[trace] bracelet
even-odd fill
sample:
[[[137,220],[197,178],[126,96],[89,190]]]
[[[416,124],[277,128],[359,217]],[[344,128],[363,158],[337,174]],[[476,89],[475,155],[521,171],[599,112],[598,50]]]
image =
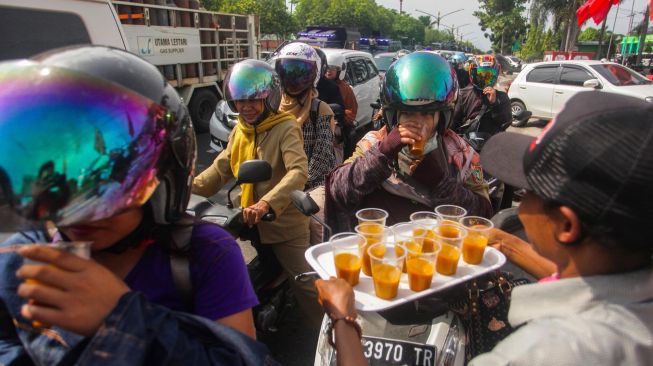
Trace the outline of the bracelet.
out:
[[[330,317],[331,319],[327,329],[328,341],[331,346],[335,349],[336,348],[334,338],[333,331],[336,323],[341,320],[354,327],[358,335],[360,341],[362,338],[362,330],[360,324],[356,320],[356,319],[350,316],[344,316],[346,317],[334,318]]]

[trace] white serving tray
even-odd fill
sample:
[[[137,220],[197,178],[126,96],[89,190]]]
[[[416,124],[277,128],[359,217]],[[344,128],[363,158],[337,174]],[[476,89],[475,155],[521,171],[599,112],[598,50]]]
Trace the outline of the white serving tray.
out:
[[[354,288],[356,304],[356,308],[362,311],[378,311],[388,309],[452,287],[465,282],[473,278],[500,268],[506,261],[505,257],[500,251],[487,246],[482,263],[475,265],[470,265],[464,262],[461,254],[456,274],[452,276],[445,276],[438,273],[435,274],[430,288],[416,293],[409,288],[407,274],[402,274],[397,295],[394,299],[390,300],[381,299],[375,296],[372,278],[361,272],[359,282]],[[310,248],[304,253],[308,262],[321,278],[326,279],[336,275],[332,249],[330,243],[321,243]]]

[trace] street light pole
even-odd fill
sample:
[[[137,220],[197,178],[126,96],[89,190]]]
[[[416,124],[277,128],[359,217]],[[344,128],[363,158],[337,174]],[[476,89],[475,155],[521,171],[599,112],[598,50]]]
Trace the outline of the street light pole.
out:
[[[465,10],[463,9],[462,8],[457,10],[441,15],[439,10],[437,16],[417,9],[414,10],[416,11],[433,17],[437,20],[435,22],[437,25],[437,30],[439,31],[441,19],[451,14]]]

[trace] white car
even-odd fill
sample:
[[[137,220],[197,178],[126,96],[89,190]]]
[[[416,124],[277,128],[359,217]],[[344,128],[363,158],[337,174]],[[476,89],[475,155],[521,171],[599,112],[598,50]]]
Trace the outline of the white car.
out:
[[[379,98],[381,78],[375,62],[371,53],[360,51],[343,49],[323,48],[323,50],[327,56],[334,53],[340,53],[345,57],[347,64],[347,71],[344,79],[352,86],[358,103],[358,109],[355,121],[356,130],[360,132],[369,129],[372,124],[373,109],[369,104],[376,103]]]
[[[513,115],[519,114],[523,110],[531,111],[534,118],[549,119],[554,117],[571,97],[577,93],[590,90],[627,95],[653,102],[653,83],[640,74],[624,66],[614,63],[589,60],[575,60],[571,61],[552,61],[529,64],[520,72],[510,86],[508,93],[511,103]],[[527,121],[520,121],[514,120],[513,126],[524,126]]]
[[[366,52],[353,50],[343,49],[322,48],[326,55],[334,53],[340,53],[345,57],[347,64],[347,70],[345,79],[353,88],[358,104],[358,109],[355,123],[357,136],[361,136],[372,127],[373,109],[370,104],[376,103],[379,98],[381,79],[372,55]],[[227,146],[229,134],[237,122],[237,113],[230,110],[226,103],[221,102],[216,106],[216,110],[210,121],[210,132],[211,136],[210,147],[218,152]],[[266,61],[273,64],[274,56]]]

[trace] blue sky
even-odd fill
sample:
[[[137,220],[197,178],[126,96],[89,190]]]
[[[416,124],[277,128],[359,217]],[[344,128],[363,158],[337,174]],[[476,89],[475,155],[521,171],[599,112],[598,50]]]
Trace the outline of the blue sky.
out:
[[[490,41],[483,36],[483,33],[478,25],[478,19],[471,14],[475,11],[479,9],[479,4],[477,0],[440,1],[427,0],[403,0],[403,10],[414,16],[425,15],[415,10],[424,11],[436,15],[439,10],[442,15],[459,9],[463,10],[447,16],[441,19],[441,29],[443,24],[456,27],[461,26],[459,30],[461,34],[466,36],[462,38],[472,41],[478,48],[485,50],[490,48]],[[646,8],[646,0],[623,0],[616,21],[616,33],[620,33],[625,34],[628,30],[631,8],[634,3],[634,12],[643,12]],[[400,3],[399,0],[376,0],[378,4],[382,5],[388,8],[399,10]],[[608,16],[607,28],[612,31],[617,8],[614,5]],[[636,14],[633,22],[635,25],[642,20],[642,14]],[[595,25],[591,19],[587,21],[585,26],[600,27],[600,25]]]

